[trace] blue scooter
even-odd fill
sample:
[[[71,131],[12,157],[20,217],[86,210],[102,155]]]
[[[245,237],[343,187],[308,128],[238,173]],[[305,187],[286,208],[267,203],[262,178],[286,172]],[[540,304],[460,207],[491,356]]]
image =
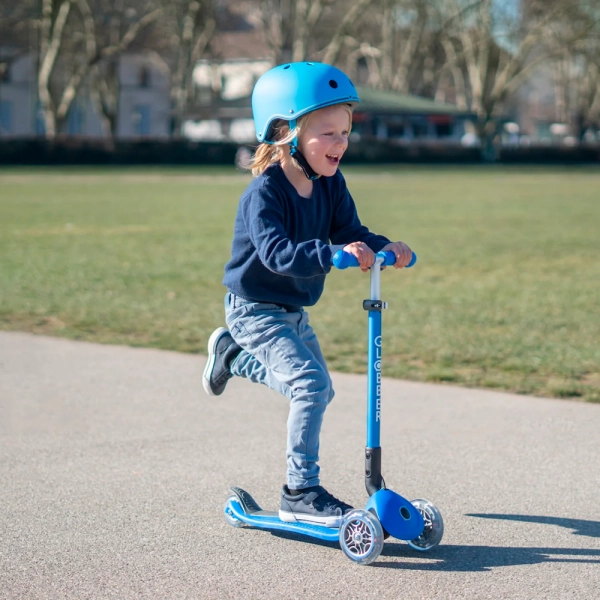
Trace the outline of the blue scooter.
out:
[[[370,299],[363,301],[363,307],[368,313],[368,387],[367,410],[367,443],[365,451],[365,485],[370,497],[364,509],[354,509],[345,514],[338,529],[315,524],[297,522],[289,523],[280,520],[277,512],[264,511],[247,491],[233,486],[224,508],[225,520],[234,527],[248,526],[270,530],[286,531],[327,541],[338,541],[345,554],[354,562],[365,565],[374,562],[382,551],[385,539],[390,536],[406,541],[414,549],[422,552],[430,550],[438,545],[442,539],[444,528],[442,516],[438,509],[428,500],[416,499],[411,502],[400,495],[386,488],[381,472],[380,424],[381,382],[382,310],[388,307],[380,298],[380,277],[382,265],[394,265],[395,255],[390,252],[379,252],[370,270]],[[358,262],[353,255],[339,251],[334,255],[333,264],[339,269],[358,266]],[[417,258],[414,254],[408,268],[415,264]]]

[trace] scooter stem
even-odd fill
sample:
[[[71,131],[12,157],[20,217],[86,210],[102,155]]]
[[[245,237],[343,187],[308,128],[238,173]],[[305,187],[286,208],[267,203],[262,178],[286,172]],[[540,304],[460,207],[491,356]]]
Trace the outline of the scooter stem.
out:
[[[375,254],[375,262],[370,269],[371,298],[363,302],[363,308],[369,312],[368,343],[368,387],[367,410],[367,443],[365,453],[365,484],[370,497],[378,491],[385,488],[385,484],[381,474],[380,422],[381,374],[381,311],[387,307],[385,302],[380,299],[380,278],[382,264],[393,265],[397,259],[394,253],[382,251]],[[332,261],[335,267],[342,269],[359,266],[357,258],[350,254],[340,250],[333,257]],[[417,257],[413,252],[411,260],[406,268],[412,267],[416,263]]]
[[[382,311],[387,305],[381,301],[380,290],[381,266],[384,260],[378,256],[370,269],[370,299],[363,302],[363,307],[369,312],[368,319],[368,386],[367,409],[367,436],[365,454],[365,486],[370,496],[385,486],[381,473],[380,420],[381,398],[381,351]]]

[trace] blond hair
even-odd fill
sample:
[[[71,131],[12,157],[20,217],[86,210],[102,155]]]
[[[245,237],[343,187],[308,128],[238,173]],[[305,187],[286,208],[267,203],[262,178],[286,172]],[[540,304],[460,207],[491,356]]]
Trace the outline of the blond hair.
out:
[[[295,137],[299,138],[302,133],[307,127],[310,117],[315,111],[303,115],[297,120],[295,128],[290,130],[288,122],[281,119],[274,121],[272,138],[274,141],[270,143],[260,143],[257,148],[252,159],[250,160],[248,168],[251,169],[253,176],[259,176],[272,164],[281,161],[284,155],[284,147],[292,141]],[[339,105],[347,109],[349,117],[349,129],[351,128],[352,120],[352,107],[347,104],[341,104]]]

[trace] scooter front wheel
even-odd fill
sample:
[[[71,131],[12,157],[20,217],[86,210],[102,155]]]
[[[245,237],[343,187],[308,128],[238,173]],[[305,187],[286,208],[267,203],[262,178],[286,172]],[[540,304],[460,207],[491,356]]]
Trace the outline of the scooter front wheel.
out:
[[[236,518],[233,513],[230,505],[231,501],[238,501],[238,497],[232,494],[227,499],[224,508],[224,517],[228,524],[234,527],[239,528],[246,526],[246,523]]]
[[[355,509],[346,514],[341,523],[339,531],[339,542],[342,549],[347,556],[353,561],[359,564],[366,565],[370,564],[378,558],[383,548],[384,542],[384,536],[382,527],[376,516],[364,510],[359,509]]]
[[[423,517],[425,524],[424,530],[420,536],[407,542],[412,548],[418,551],[423,552],[429,551],[438,545],[443,537],[444,525],[441,513],[434,504],[427,500],[423,499],[416,499],[411,502]]]

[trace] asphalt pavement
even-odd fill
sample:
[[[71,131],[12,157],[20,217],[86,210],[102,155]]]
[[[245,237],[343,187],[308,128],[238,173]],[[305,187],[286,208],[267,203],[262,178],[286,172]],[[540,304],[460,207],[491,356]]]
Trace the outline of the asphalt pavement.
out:
[[[388,539],[379,560],[367,567],[352,563],[335,544],[227,525],[221,512],[231,484],[247,489],[265,509],[277,509],[285,471],[285,432],[288,401],[265,388],[240,379],[231,380],[223,397],[206,397],[200,384],[205,357],[154,350],[91,344],[17,333],[0,332],[0,597],[4,599],[255,599],[369,598],[452,599],[600,599],[600,405],[384,379],[382,417],[383,472],[388,486],[410,499],[423,496],[436,504],[445,518],[445,535],[441,545],[427,554],[416,553],[404,542]],[[366,382],[364,376],[332,374],[337,394],[326,414],[321,441],[322,482],[333,494],[358,507],[366,502],[363,473]]]

